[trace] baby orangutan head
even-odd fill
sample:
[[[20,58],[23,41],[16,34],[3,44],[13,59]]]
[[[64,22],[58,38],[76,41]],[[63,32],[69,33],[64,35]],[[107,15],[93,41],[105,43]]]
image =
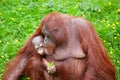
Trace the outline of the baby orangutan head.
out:
[[[46,54],[44,53],[43,42],[44,40],[42,36],[37,36],[32,39],[32,43],[37,51],[38,53],[38,54],[42,55]]]
[[[56,44],[51,42],[53,42],[53,38],[52,40],[51,37],[46,37],[46,34],[44,39],[42,36],[37,36],[32,39],[32,43],[36,50],[37,50],[38,54],[42,55],[46,55],[44,54],[48,55],[52,55],[54,53],[56,45]],[[50,46],[52,47],[47,47]],[[49,43],[49,44],[48,45],[48,43]]]

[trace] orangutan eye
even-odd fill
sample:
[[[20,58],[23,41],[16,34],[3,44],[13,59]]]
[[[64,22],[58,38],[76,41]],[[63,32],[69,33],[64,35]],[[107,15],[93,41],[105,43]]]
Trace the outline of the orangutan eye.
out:
[[[39,46],[35,46],[35,47],[38,51],[39,47]]]
[[[45,42],[47,42],[50,37],[47,35],[45,35],[44,43]]]
[[[58,32],[61,30],[59,29],[54,30],[57,32]]]
[[[57,28],[52,31],[56,32],[60,32],[60,30],[61,29]]]

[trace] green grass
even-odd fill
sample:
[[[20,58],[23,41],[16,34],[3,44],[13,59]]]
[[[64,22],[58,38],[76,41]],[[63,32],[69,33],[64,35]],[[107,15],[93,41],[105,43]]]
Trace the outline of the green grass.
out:
[[[0,0],[0,78],[2,77],[4,70],[4,68],[5,64],[15,56],[17,52],[23,45],[27,39],[36,29],[39,25],[42,18],[47,14],[51,12],[58,12],[67,14],[75,16],[80,16],[84,17],[90,21],[95,27],[105,46],[108,53],[116,68],[117,74],[117,80],[120,80],[120,0],[73,0],[75,1],[71,0]]]

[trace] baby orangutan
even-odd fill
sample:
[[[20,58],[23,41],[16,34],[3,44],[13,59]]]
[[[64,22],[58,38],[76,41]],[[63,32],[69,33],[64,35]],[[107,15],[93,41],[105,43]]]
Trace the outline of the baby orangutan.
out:
[[[46,55],[46,52],[44,51],[47,51],[46,48],[43,47],[44,39],[42,36],[37,36],[32,39],[32,43],[36,50],[37,50],[38,54],[42,55],[40,56]],[[44,65],[46,66],[48,73],[52,74],[55,73],[56,70],[55,65],[53,61],[52,62],[48,62],[43,56],[43,59],[42,60]]]
[[[43,55],[45,55],[44,51],[45,49],[43,47],[43,42],[44,40],[42,36],[37,36],[32,39],[32,43],[36,50],[37,50],[38,54]]]

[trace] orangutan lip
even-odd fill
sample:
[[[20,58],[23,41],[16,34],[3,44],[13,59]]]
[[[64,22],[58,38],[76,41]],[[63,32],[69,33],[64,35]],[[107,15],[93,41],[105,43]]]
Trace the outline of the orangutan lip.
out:
[[[51,48],[53,47],[47,46],[43,46],[43,48]]]

